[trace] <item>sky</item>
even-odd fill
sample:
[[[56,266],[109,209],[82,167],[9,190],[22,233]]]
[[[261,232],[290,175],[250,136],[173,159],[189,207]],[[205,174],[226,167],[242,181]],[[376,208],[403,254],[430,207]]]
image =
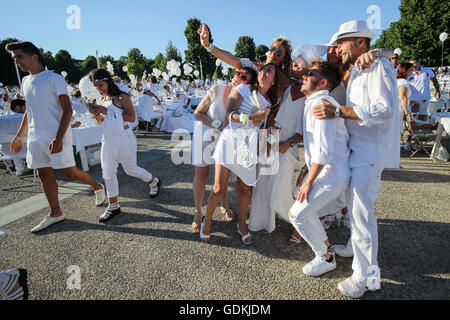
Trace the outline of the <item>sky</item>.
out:
[[[3,14],[0,23],[0,39],[11,38],[32,42],[37,46],[54,54],[61,49],[67,50],[73,58],[83,60],[89,55],[95,55],[96,49],[101,55],[111,55],[116,59],[127,54],[131,48],[139,48],[146,57],[153,58],[160,52],[164,53],[170,39],[184,58],[184,52],[187,48],[187,43],[184,33],[189,18],[196,17],[210,26],[215,45],[233,53],[238,38],[244,35],[252,37],[257,45],[264,44],[269,47],[272,40],[280,35],[286,35],[292,42],[293,47],[303,44],[315,44],[328,43],[333,33],[337,32],[341,23],[355,19],[368,21],[373,27],[372,31],[379,37],[383,29],[389,28],[390,23],[400,20],[399,10],[400,0],[253,0],[132,0],[128,1],[106,0],[24,0],[7,2],[7,14]],[[79,9],[80,14],[69,10],[72,5]]]

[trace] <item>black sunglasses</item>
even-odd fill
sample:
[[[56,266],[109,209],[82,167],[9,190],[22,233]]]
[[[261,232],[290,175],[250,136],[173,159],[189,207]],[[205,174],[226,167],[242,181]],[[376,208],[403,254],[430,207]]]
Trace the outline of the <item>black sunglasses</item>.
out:
[[[313,76],[317,76],[323,79],[325,79],[325,77],[317,72],[316,72],[312,70],[311,70],[305,75],[309,77]]]
[[[282,52],[281,50],[276,48],[272,46],[269,50],[270,52],[274,52],[275,51],[277,56],[280,57],[282,56]]]

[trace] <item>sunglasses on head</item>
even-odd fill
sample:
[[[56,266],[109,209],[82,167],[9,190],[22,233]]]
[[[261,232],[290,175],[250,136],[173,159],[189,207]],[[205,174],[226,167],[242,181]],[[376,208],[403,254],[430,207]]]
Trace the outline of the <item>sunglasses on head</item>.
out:
[[[317,76],[323,79],[325,79],[325,77],[317,72],[313,71],[315,70],[311,70],[305,75],[309,77],[313,76]]]
[[[241,72],[237,70],[236,70],[235,74],[239,77],[240,77],[241,80],[248,82],[250,82],[250,80],[248,76]]]
[[[274,52],[274,50],[276,54],[279,58],[280,57],[282,56],[282,52],[281,50],[276,48],[272,46],[269,50],[270,52]]]

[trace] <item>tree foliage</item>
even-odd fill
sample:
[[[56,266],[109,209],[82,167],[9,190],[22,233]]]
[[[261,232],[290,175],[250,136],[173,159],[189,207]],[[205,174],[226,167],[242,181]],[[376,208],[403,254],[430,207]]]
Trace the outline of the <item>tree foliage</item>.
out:
[[[450,12],[449,8],[450,4],[450,0],[402,0],[399,8],[401,16],[399,21],[391,23],[390,27],[382,32],[382,34],[373,47],[381,47],[393,49],[399,48],[403,51],[400,57],[400,62],[406,62],[413,57],[419,58],[422,65],[433,66],[441,66],[441,57],[442,43],[439,39],[439,35],[443,32],[449,32],[448,27],[450,24]],[[447,47],[444,53],[444,65],[450,64],[449,41],[446,40]]]
[[[255,45],[253,38],[252,38],[248,36],[240,36],[238,40],[235,47],[235,53],[236,57],[241,58],[247,58],[251,60],[251,61],[255,61],[255,55],[256,57],[255,48],[256,50]]]
[[[255,52],[256,58],[260,57],[261,56],[266,54],[269,50],[270,49],[266,46],[264,45],[260,45],[256,47]]]

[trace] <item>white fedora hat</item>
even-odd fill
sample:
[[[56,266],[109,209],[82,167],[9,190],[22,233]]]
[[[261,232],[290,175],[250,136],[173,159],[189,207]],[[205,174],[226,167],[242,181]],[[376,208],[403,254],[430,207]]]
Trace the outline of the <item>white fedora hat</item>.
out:
[[[375,37],[375,34],[370,31],[367,25],[367,21],[357,20],[352,20],[345,23],[341,24],[339,31],[336,36],[336,41],[339,39],[354,37],[361,37],[368,38],[372,41]]]

